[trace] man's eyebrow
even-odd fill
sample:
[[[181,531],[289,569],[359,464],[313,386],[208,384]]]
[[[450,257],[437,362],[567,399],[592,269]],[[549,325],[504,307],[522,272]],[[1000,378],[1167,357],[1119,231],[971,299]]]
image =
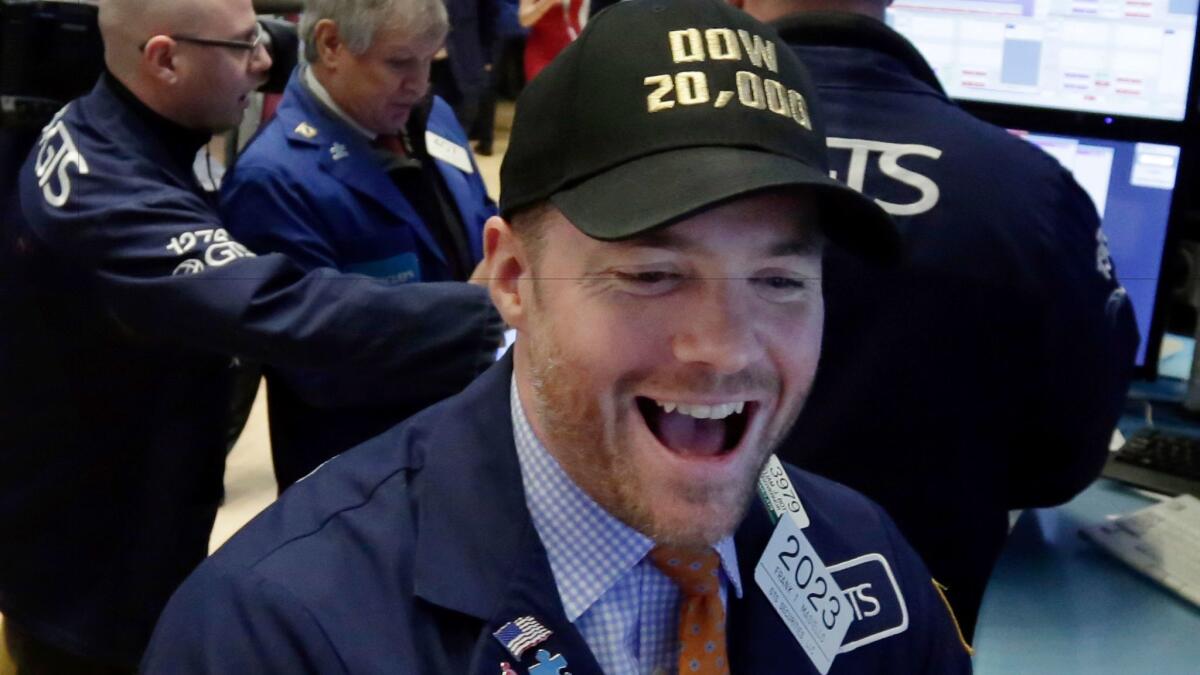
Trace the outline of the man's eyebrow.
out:
[[[797,232],[794,236],[775,241],[769,244],[764,253],[766,257],[806,257],[821,254],[824,238],[819,233],[807,232]],[[612,243],[627,249],[649,248],[666,249],[686,253],[699,248],[695,242],[672,232],[669,228],[651,232],[634,238]]]
[[[790,256],[805,257],[819,255],[823,248],[823,238],[818,235],[809,234],[773,243],[768,249],[767,253],[768,257],[786,257]]]
[[[628,239],[612,242],[623,248],[629,249],[646,248],[653,248],[677,250],[684,252],[695,248],[694,243],[683,237],[679,236],[668,228],[663,228]]]

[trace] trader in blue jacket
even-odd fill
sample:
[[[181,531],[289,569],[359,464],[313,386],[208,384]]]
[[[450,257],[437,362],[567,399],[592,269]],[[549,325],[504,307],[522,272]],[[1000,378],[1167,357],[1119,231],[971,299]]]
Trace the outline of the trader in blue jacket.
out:
[[[827,176],[822,115],[803,67],[768,28],[719,0],[632,0],[607,10],[527,88],[520,100],[503,172],[502,214],[485,228],[486,266],[492,298],[519,336],[510,355],[461,393],[333,460],[299,483],[198,569],[168,604],[143,664],[144,673],[420,673],[424,675],[628,675],[650,673],[757,674],[969,673],[969,655],[929,574],[880,507],[839,485],[772,460],[771,449],[803,405],[820,352],[823,317],[821,254],[827,240],[862,255],[884,256],[896,244],[893,226],[875,205]]]
[[[209,534],[221,497],[234,357],[296,367],[379,372],[378,396],[416,405],[413,381],[435,383],[448,393],[462,389],[491,359],[463,362],[485,335],[500,338],[485,288],[463,284],[406,285],[323,269],[308,272],[282,254],[255,255],[225,230],[212,196],[202,191],[191,167],[213,130],[233,128],[269,66],[250,0],[106,0],[98,9],[108,68],[91,92],[67,105],[45,128],[19,176],[19,199],[5,200],[0,233],[0,603],[6,642],[20,672],[116,673],[133,671],[168,596],[207,552]]]
[[[837,177],[868,195],[895,217],[907,252],[903,266],[878,269],[834,252],[827,261],[828,343],[810,401],[780,453],[787,460],[861,490],[886,508],[940,581],[970,637],[985,586],[1007,535],[1009,510],[1053,505],[1070,499],[1099,475],[1129,381],[1138,338],[1131,305],[1114,272],[1094,205],[1067,170],[1040,149],[964,112],[946,96],[928,64],[908,41],[882,22],[889,0],[829,3],[824,0],[733,0],[756,18],[769,22],[810,69],[829,112],[830,161]]]
[[[440,98],[427,96],[431,60],[446,38],[447,12],[441,0],[397,0],[369,3],[364,0],[327,0],[309,4],[299,24],[308,63],[294,71],[275,117],[246,149],[222,188],[221,212],[230,232],[255,253],[282,252],[308,270],[324,267],[381,277],[405,284],[469,280],[481,257],[480,237],[485,220],[495,213],[463,132],[449,107]],[[404,406],[386,395],[388,384],[375,382],[375,374],[393,379],[395,373],[340,375],[304,369],[276,367],[267,369],[269,416],[275,472],[281,491],[332,456],[375,435],[455,391],[443,383],[401,373],[409,390]],[[459,302],[417,313],[395,318],[426,327],[425,341],[438,341],[437,326],[456,319],[471,324],[496,315],[484,305],[465,315]],[[439,359],[474,365],[495,357],[495,341],[482,332],[473,344],[455,343],[453,327]],[[468,297],[477,293],[464,282],[457,291]]]

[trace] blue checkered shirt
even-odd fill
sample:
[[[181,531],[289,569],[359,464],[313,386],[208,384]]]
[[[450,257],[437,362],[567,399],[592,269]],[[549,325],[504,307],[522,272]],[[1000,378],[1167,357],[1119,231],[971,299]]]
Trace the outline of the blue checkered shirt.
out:
[[[606,675],[643,675],[676,672],[679,649],[677,630],[680,595],[677,585],[646,557],[654,542],[609,514],[574,483],[536,437],[524,413],[514,380],[511,389],[511,411],[515,442],[528,506],[534,525],[544,545],[566,616],[578,629]],[[742,592],[732,537],[726,537],[714,547],[722,561],[721,596],[725,602],[730,584],[739,598]]]

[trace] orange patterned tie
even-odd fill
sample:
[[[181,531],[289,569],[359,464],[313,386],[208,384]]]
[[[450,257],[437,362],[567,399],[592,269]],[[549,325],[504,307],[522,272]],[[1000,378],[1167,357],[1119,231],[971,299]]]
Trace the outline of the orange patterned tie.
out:
[[[701,553],[668,546],[658,546],[651,551],[650,556],[655,565],[678,585],[683,596],[681,604],[679,622],[679,638],[681,647],[678,672],[682,675],[728,675],[730,671],[727,658],[725,635],[725,612],[720,596],[719,557],[714,550],[708,549]]]

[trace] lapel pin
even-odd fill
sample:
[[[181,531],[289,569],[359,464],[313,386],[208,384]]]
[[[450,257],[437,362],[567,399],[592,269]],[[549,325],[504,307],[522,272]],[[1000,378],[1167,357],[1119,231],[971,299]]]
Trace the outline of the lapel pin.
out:
[[[501,668],[501,675],[518,675],[512,667],[509,662],[501,662],[500,666]]]
[[[295,133],[307,139],[313,139],[318,135],[318,131],[306,122],[301,122],[294,130]]]
[[[531,616],[524,616],[505,624],[492,634],[515,658],[520,659],[524,651],[543,642],[551,636],[552,632]]]
[[[546,649],[539,649],[535,656],[539,664],[531,666],[529,670],[529,675],[570,675],[570,673],[564,671],[568,664],[566,658],[561,654],[555,654],[552,658]]]
[[[349,153],[344,144],[338,143],[334,143],[330,149],[332,159],[336,161],[348,157],[350,153]]]

